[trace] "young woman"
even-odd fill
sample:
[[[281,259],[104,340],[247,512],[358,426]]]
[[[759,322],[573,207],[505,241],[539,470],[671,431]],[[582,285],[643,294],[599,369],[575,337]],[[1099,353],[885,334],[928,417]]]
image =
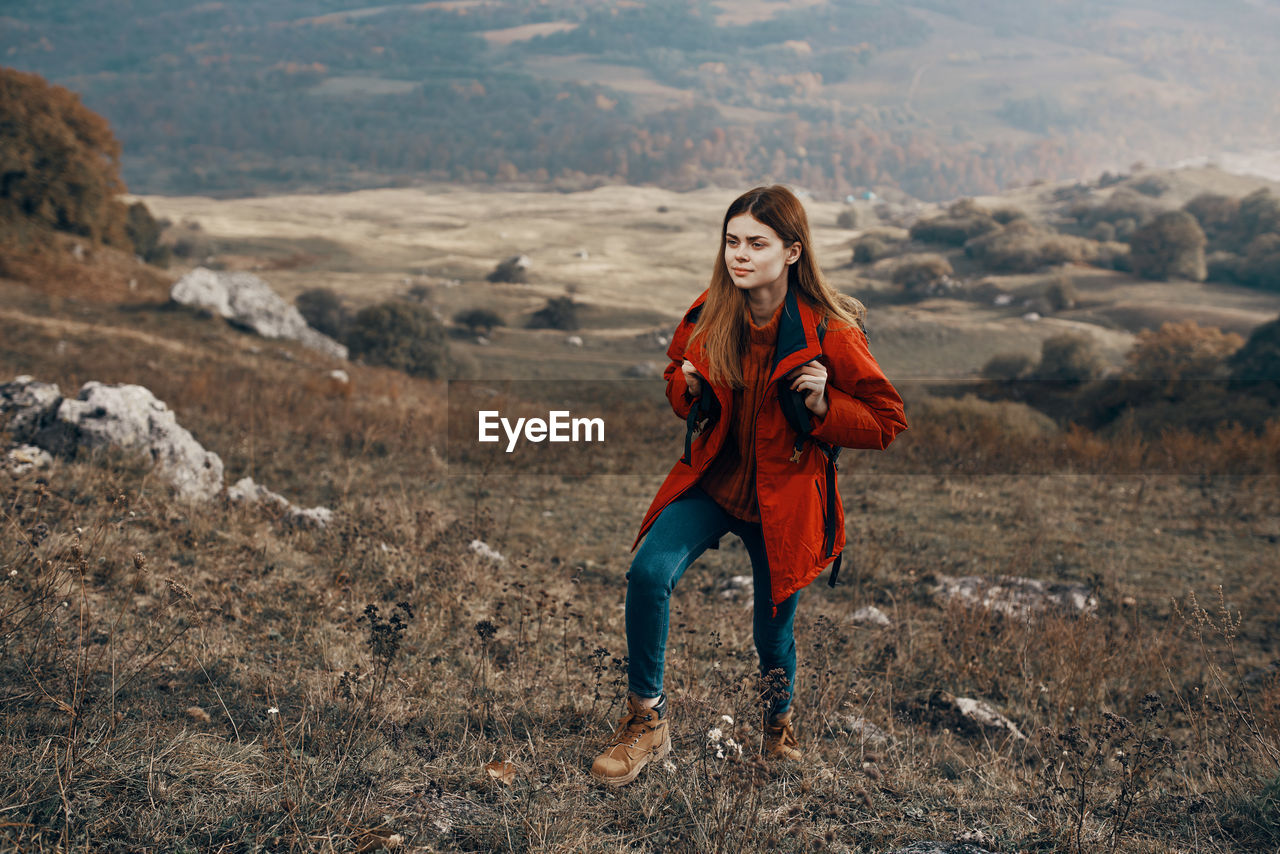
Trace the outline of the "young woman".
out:
[[[724,217],[720,249],[708,289],[695,301],[676,330],[668,350],[667,395],[676,413],[687,421],[686,452],[670,471],[643,521],[635,543],[647,535],[627,574],[626,625],[629,653],[628,707],[605,750],[593,761],[591,773],[600,782],[615,786],[629,783],[650,760],[666,756],[671,742],[662,687],[671,593],[688,565],[729,531],[741,537],[752,562],[754,582],[754,637],[762,674],[782,671],[764,718],[763,752],[770,757],[797,761],[801,756],[792,726],[796,660],[792,629],[799,592],[831,564],[836,571],[845,539],[842,508],[835,487],[835,456],[839,447],[883,449],[907,426],[902,401],[871,355],[862,326],[863,306],[833,290],[824,280],[814,257],[806,214],[798,198],[782,185],[754,188],[733,201]]]

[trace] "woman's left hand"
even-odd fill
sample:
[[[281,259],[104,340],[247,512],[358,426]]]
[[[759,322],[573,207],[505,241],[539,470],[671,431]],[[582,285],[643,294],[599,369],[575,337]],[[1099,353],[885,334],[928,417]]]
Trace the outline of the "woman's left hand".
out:
[[[828,375],[827,369],[819,361],[811,361],[786,374],[791,389],[803,392],[805,405],[813,414],[820,418],[826,416],[828,405],[825,389]]]

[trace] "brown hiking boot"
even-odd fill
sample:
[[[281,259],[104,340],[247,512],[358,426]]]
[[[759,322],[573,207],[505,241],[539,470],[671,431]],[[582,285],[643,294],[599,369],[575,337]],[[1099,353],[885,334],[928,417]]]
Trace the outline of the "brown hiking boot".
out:
[[[671,744],[668,722],[653,708],[641,708],[632,697],[628,697],[628,707],[604,752],[595,758],[591,770],[592,777],[598,782],[611,786],[620,786],[631,782],[651,759],[661,759],[669,753]]]
[[[804,756],[798,748],[798,742],[792,726],[793,709],[788,709],[785,713],[776,717],[770,722],[766,720],[764,727],[762,753],[766,758],[798,761]]]

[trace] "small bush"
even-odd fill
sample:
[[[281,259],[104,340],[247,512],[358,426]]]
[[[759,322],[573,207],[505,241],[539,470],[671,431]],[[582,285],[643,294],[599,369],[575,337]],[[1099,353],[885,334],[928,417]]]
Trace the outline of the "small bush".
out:
[[[412,375],[438,379],[446,373],[448,359],[443,327],[432,310],[421,305],[396,301],[391,301],[367,307],[358,312],[353,319],[345,341],[353,358],[360,358],[368,363],[396,368]]]
[[[1239,245],[1245,246],[1261,235],[1270,234],[1280,234],[1280,199],[1264,188],[1251,193],[1240,200],[1236,228],[1236,240]]]
[[[1065,276],[1057,276],[1045,291],[1045,298],[1052,311],[1060,311],[1069,310],[1076,307],[1078,300],[1078,295],[1074,285],[1070,279]]]
[[[1001,208],[991,212],[991,216],[999,225],[1006,225],[1017,220],[1024,220],[1027,218],[1024,212],[1015,208]]]
[[[1075,261],[1090,261],[1096,258],[1099,248],[1093,241],[1038,229],[1027,220],[1017,220],[999,230],[972,240],[965,244],[965,254],[993,272],[1033,272],[1046,266]]]
[[[498,327],[505,325],[502,317],[496,312],[490,309],[482,308],[471,308],[460,311],[453,316],[454,323],[467,327],[472,333],[483,332],[487,333]]]
[[[1217,282],[1238,282],[1242,281],[1244,266],[1244,259],[1233,253],[1225,251],[1215,251],[1206,255],[1206,281]]]
[[[544,305],[530,317],[529,328],[545,328],[571,331],[579,328],[579,321],[578,314],[579,304],[574,301],[571,296],[549,298]]]
[[[890,247],[883,240],[873,237],[864,237],[853,243],[852,264],[870,264],[890,254]]]
[[[1000,382],[1010,382],[1028,377],[1031,373],[1036,364],[1033,356],[1023,353],[1002,353],[991,357],[983,366],[981,370],[982,377],[989,380]]]
[[[1116,240],[1116,236],[1117,230],[1115,225],[1109,222],[1104,221],[1095,223],[1088,233],[1089,238],[1102,243],[1109,242]]]
[[[933,292],[946,279],[952,275],[953,269],[950,263],[940,255],[926,254],[920,254],[905,257],[894,269],[891,278],[894,284],[901,286],[909,295],[921,295]]]
[[[1146,196],[1155,197],[1162,196],[1173,188],[1169,181],[1161,175],[1151,174],[1136,179],[1130,183],[1132,189]]]
[[[1224,333],[1216,327],[1201,327],[1193,319],[1180,323],[1166,322],[1157,330],[1145,330],[1139,333],[1133,346],[1126,355],[1128,375],[1136,379],[1166,381],[1165,394],[1176,392],[1178,383],[1190,380],[1219,379],[1227,374],[1226,359],[1243,345],[1244,339],[1235,333]]]
[[[515,283],[522,284],[528,282],[528,259],[524,256],[514,256],[499,263],[486,277],[487,281],[495,283]]]
[[[125,226],[125,231],[134,248],[134,252],[146,262],[167,268],[171,257],[171,249],[159,243],[163,229],[169,224],[167,220],[156,221],[145,204],[139,201],[128,206]]]
[[[1132,266],[1135,273],[1145,278],[1156,280],[1179,278],[1202,281],[1206,278],[1205,250],[1206,238],[1192,214],[1179,210],[1161,214],[1148,224],[1139,228],[1130,240]]]
[[[1040,360],[1034,372],[1035,379],[1054,381],[1072,384],[1082,383],[1096,378],[1102,372],[1103,364],[1092,339],[1076,333],[1064,333],[1048,338],[1043,342]]]
[[[1269,290],[1280,290],[1280,234],[1267,233],[1255,238],[1247,247],[1245,256],[1237,267],[1237,277],[1242,283]]]
[[[857,227],[858,218],[856,210],[851,207],[846,207],[840,211],[837,217],[836,222],[837,227],[847,229],[853,229]]]
[[[952,204],[944,216],[917,221],[910,229],[911,238],[925,242],[961,246],[968,240],[997,230],[1001,225],[988,212],[969,199],[962,199]]]
[[[1226,360],[1232,380],[1253,381],[1267,381],[1280,384],[1280,316],[1253,329],[1245,344]]]
[[[1089,228],[1098,222],[1109,222],[1115,224],[1119,231],[1121,221],[1130,220],[1136,225],[1153,219],[1161,210],[1158,204],[1149,198],[1127,187],[1118,187],[1112,193],[1109,198],[1099,204],[1083,199],[1070,206],[1069,215],[1076,219],[1082,227]]]
[[[1195,197],[1184,205],[1183,210],[1195,217],[1210,244],[1215,245],[1224,238],[1228,238],[1234,230],[1240,209],[1239,200],[1213,193],[1204,193]]]
[[[322,333],[340,341],[346,337],[351,318],[349,309],[341,298],[329,288],[313,288],[299,294],[295,299],[295,304],[302,316],[311,327]]]

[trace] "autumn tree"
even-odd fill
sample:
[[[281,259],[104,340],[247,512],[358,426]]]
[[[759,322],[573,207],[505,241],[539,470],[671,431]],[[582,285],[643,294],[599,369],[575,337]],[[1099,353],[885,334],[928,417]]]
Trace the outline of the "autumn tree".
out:
[[[117,197],[126,190],[119,177],[120,147],[105,119],[82,105],[78,95],[62,87],[50,84],[38,75],[0,67],[0,220],[11,222],[24,220],[125,248],[133,248],[127,233],[128,210]]]
[[[1178,392],[1179,385],[1186,381],[1220,378],[1226,374],[1225,360],[1243,345],[1245,339],[1234,333],[1225,333],[1216,327],[1201,327],[1194,319],[1178,323],[1166,322],[1157,330],[1145,330],[1138,333],[1134,345],[1126,355],[1128,365],[1127,372],[1132,378],[1164,382],[1162,393],[1171,397],[1181,396]]]

